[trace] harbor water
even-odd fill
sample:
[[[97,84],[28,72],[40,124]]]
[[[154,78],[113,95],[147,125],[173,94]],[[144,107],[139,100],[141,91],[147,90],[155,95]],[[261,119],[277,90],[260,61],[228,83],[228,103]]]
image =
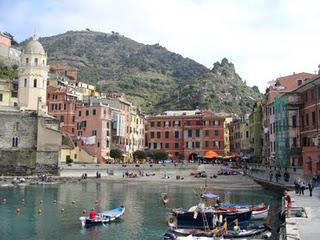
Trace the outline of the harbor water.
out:
[[[36,185],[21,187],[1,187],[0,192],[0,239],[11,240],[22,239],[26,240],[45,239],[49,240],[64,239],[89,239],[96,240],[109,239],[130,240],[137,239],[154,240],[161,239],[167,228],[168,212],[160,201],[161,193],[167,192],[170,198],[169,207],[180,207],[187,208],[196,204],[198,200],[194,192],[194,186],[178,185],[164,185],[141,182],[130,182],[100,181],[88,180],[90,181],[47,185]],[[279,226],[278,215],[281,205],[280,197],[274,193],[263,190],[244,190],[238,191],[230,190],[216,190],[215,193],[220,195],[223,201],[250,204],[259,203],[263,201],[270,204],[270,214],[272,218],[272,225],[275,230]],[[85,209],[88,213],[94,206],[98,211],[118,207],[124,204],[126,211],[121,222],[87,228],[82,228],[79,219]],[[274,231],[273,239],[278,239]],[[17,209],[21,210],[17,213]]]

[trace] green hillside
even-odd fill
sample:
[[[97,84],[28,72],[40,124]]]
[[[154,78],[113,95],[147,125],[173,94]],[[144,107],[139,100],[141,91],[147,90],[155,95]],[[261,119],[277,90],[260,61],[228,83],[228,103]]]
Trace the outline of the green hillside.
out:
[[[166,109],[194,109],[195,107],[211,109],[215,111],[222,111],[240,113],[248,111],[256,99],[262,98],[257,88],[249,88],[236,73],[233,64],[229,63],[227,59],[223,59],[221,63],[217,62],[211,70],[191,59],[185,58],[178,54],[169,51],[158,44],[150,45],[144,45],[114,32],[110,34],[89,31],[71,31],[54,36],[39,39],[48,53],[49,63],[66,63],[77,68],[79,72],[79,80],[96,85],[104,92],[117,90],[125,92],[130,100],[141,107],[147,112],[160,112]]]

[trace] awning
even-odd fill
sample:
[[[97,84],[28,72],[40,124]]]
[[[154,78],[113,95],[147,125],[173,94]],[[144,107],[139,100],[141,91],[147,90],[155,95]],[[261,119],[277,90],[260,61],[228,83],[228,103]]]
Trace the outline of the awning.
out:
[[[206,153],[204,156],[204,158],[210,158],[208,159],[212,158],[220,157],[219,156],[215,151],[211,151],[211,150],[207,152]]]

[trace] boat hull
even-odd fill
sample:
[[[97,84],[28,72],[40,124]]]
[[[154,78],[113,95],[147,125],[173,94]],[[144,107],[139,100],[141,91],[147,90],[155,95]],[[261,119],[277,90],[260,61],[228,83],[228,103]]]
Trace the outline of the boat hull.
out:
[[[266,225],[262,225],[251,229],[238,230],[240,231],[229,230],[221,235],[216,239],[244,239],[256,237],[263,237],[263,239],[267,239],[271,237],[270,227]],[[214,236],[212,231],[208,232],[200,231],[198,231],[194,229],[171,229],[167,231],[163,238],[168,240],[175,239],[213,239]]]

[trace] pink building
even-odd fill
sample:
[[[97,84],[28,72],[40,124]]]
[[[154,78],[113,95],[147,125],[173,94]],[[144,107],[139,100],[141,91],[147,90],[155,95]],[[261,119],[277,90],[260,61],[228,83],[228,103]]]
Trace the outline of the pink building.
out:
[[[77,143],[80,148],[82,148],[91,155],[97,157],[99,164],[109,158],[111,137],[111,109],[109,106],[95,103],[96,104],[81,104],[77,105],[76,109],[77,135]]]

